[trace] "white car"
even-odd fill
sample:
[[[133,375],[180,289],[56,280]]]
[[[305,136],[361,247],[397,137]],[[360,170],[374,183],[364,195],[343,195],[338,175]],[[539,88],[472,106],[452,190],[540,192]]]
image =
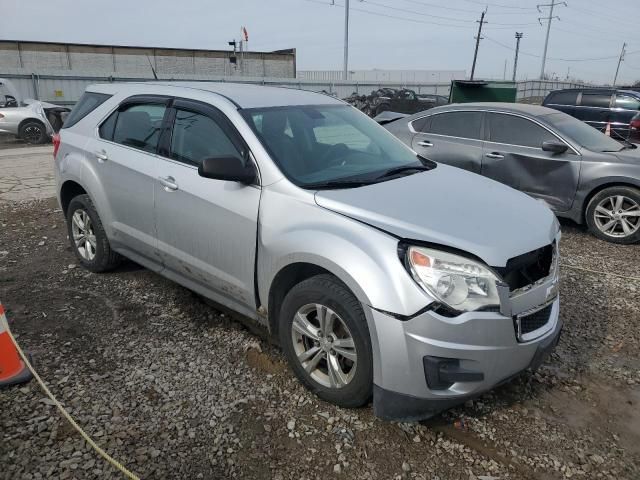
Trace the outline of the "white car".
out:
[[[31,99],[22,100],[10,81],[0,78],[0,132],[12,134],[28,143],[35,144],[41,144],[47,142],[55,132],[60,129],[71,109],[49,103]]]

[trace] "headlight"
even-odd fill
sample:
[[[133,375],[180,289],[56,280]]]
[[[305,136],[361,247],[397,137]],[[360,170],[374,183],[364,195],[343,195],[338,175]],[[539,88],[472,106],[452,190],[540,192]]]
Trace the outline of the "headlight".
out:
[[[500,302],[496,284],[502,282],[490,269],[478,262],[461,256],[424,247],[410,246],[407,251],[407,260],[413,277],[418,284],[439,301],[451,308],[460,311],[472,311],[488,307],[500,307]]]

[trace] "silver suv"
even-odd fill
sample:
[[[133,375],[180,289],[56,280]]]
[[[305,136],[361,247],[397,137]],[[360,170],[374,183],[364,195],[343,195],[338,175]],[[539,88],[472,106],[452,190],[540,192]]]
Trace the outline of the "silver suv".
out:
[[[344,102],[325,95],[291,89],[215,83],[144,83],[89,86],[54,143],[59,201],[67,220],[71,245],[80,263],[91,272],[103,272],[115,268],[124,256],[264,325],[277,338],[294,373],[306,387],[323,399],[344,407],[358,407],[373,399],[374,413],[387,419],[422,419],[492,388],[528,368],[536,368],[556,345],[561,329],[558,294],[558,243],[561,235],[554,215],[543,203],[489,179],[422,158],[373,121]]]

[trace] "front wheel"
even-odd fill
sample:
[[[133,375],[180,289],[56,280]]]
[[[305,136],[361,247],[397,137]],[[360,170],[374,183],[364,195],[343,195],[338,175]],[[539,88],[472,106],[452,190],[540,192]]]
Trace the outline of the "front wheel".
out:
[[[590,231],[597,237],[606,241],[622,244],[631,244],[640,241],[640,190],[630,187],[608,187],[596,194],[589,203],[586,210],[586,221]]]
[[[312,277],[294,286],[285,298],[280,313],[279,333],[281,345],[292,370],[305,387],[322,399],[342,407],[353,408],[366,404],[372,396],[373,375],[371,342],[365,316],[360,303],[350,291],[333,275],[324,274]]]

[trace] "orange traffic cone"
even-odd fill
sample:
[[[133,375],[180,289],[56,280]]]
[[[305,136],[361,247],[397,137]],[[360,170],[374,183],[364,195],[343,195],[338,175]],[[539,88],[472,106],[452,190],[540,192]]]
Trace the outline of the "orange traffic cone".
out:
[[[21,359],[9,333],[9,329],[8,324],[3,306],[0,303],[0,388],[26,382],[32,378],[32,374]]]
[[[607,122],[607,123],[604,134],[610,137],[611,135],[611,126],[610,122]]]

